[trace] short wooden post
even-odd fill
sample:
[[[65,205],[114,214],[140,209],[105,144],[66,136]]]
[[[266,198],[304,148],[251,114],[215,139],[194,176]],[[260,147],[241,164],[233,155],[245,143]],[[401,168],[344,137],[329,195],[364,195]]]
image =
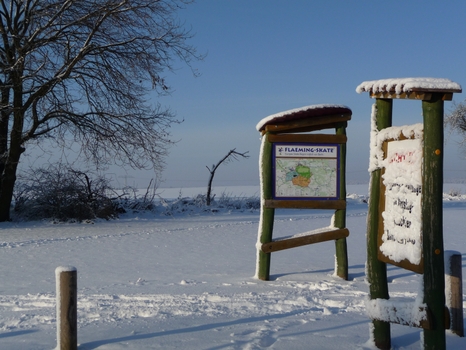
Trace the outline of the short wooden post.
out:
[[[381,169],[378,169],[371,172],[370,187],[370,196],[368,209],[367,222],[367,276],[369,283],[370,295],[370,299],[389,299],[386,264],[378,260],[377,255],[378,247],[377,242],[379,223],[381,216],[379,212],[380,193]],[[386,128],[392,126],[392,111],[393,99],[376,99],[375,107],[376,119],[375,121],[377,130],[381,130]],[[378,320],[373,320],[372,336],[375,344],[378,349],[391,349],[390,323]]]
[[[73,350],[77,349],[77,271],[75,267],[57,267],[55,271],[56,277],[56,292],[57,304],[56,308],[57,318],[57,350]]]
[[[432,313],[434,325],[432,330],[424,329],[424,349],[441,350],[446,348],[445,323],[445,290],[444,267],[443,226],[443,149],[444,137],[443,126],[444,105],[441,94],[432,94],[432,99],[428,101],[422,100],[424,124],[424,148],[423,163],[422,206],[423,251],[424,263],[424,302]]]
[[[463,304],[462,273],[462,257],[460,252],[454,251],[445,251],[445,274],[446,296],[446,302],[450,315],[450,330],[455,334],[464,338]]]

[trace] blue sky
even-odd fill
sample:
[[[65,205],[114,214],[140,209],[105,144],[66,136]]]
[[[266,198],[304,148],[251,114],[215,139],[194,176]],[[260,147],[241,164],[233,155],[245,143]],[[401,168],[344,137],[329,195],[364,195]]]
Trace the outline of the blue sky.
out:
[[[459,83],[466,91],[466,4],[463,0],[449,1],[385,1],[363,0],[354,1],[264,0],[199,0],[178,13],[195,35],[191,42],[202,53],[207,53],[205,60],[193,63],[201,75],[195,79],[188,67],[178,63],[176,73],[167,73],[167,80],[174,90],[171,96],[156,99],[175,111],[183,123],[172,127],[173,139],[181,140],[171,150],[164,176],[162,187],[181,187],[206,186],[209,174],[206,168],[219,160],[231,149],[235,148],[241,152],[249,151],[250,157],[221,167],[215,177],[213,186],[236,185],[255,185],[259,183],[258,166],[260,136],[254,127],[261,119],[271,114],[308,105],[326,103],[348,105],[354,114],[348,126],[348,148],[347,169],[349,182],[359,182],[368,180],[370,114],[373,101],[367,94],[356,94],[355,89],[362,81],[390,78],[413,77],[428,77],[447,78]],[[459,150],[458,138],[446,131],[445,178],[466,178],[466,151]],[[397,126],[422,122],[421,102],[395,100],[393,124]],[[130,184],[143,185],[152,174],[139,172],[128,172]],[[461,102],[466,94],[454,94],[454,101]],[[453,102],[445,102],[445,111],[451,110]]]

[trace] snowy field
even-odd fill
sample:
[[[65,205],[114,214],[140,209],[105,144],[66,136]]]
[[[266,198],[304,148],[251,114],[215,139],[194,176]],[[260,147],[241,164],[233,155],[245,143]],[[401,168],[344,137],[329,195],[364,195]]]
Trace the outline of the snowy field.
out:
[[[271,281],[265,282],[254,279],[259,211],[217,211],[212,213],[180,214],[167,216],[132,213],[112,221],[98,221],[93,224],[53,224],[46,222],[0,223],[0,349],[53,349],[56,345],[55,289],[55,267],[74,265],[78,271],[78,328],[79,349],[371,349],[369,338],[369,319],[364,308],[369,286],[365,282],[365,239],[367,208],[367,185],[349,185],[348,190],[347,226],[350,231],[348,246],[350,279],[345,281],[333,276],[334,262],[334,242],[327,242],[272,254]],[[464,234],[466,226],[466,185],[446,183],[444,201],[444,233],[445,249],[466,253]],[[330,225],[331,211],[277,210],[274,233],[276,238]],[[390,296],[407,300],[414,300],[423,276],[389,265]],[[420,329],[392,324],[392,349],[420,349]],[[258,196],[258,187],[244,188],[225,188],[218,191],[235,196]],[[447,349],[466,349],[466,340],[447,332]],[[160,195],[165,198],[178,197],[180,189],[165,189]],[[204,188],[181,190],[182,195],[189,196],[204,192]]]

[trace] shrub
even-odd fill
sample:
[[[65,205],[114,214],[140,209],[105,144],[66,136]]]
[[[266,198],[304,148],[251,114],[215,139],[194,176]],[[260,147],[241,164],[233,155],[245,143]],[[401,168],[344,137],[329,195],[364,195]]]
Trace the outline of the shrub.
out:
[[[81,221],[92,220],[98,218],[111,219],[128,212],[132,213],[147,212],[158,213],[163,216],[171,216],[179,214],[188,215],[195,215],[235,211],[254,211],[260,209],[260,199],[255,197],[236,197],[223,193],[216,200],[214,195],[211,199],[211,206],[207,205],[206,195],[200,194],[191,198],[182,196],[181,190],[177,199],[164,199],[157,194],[158,183],[151,181],[145,193],[140,194],[137,189],[129,187],[116,191],[109,185],[109,180],[92,172],[76,170],[68,166],[50,165],[46,167],[31,170],[19,179],[15,188],[15,197],[13,218],[17,220],[34,220],[49,219],[63,222],[72,220]]]
[[[80,221],[98,218],[110,219],[117,216],[117,210],[108,195],[113,191],[110,186],[108,180],[103,177],[73,169],[67,166],[51,165],[47,167],[31,170],[19,179],[15,192],[14,215],[22,219],[33,220],[48,218],[61,221],[76,220]]]
[[[461,194],[461,190],[457,188],[451,188],[448,193],[450,196],[455,197],[459,197]]]

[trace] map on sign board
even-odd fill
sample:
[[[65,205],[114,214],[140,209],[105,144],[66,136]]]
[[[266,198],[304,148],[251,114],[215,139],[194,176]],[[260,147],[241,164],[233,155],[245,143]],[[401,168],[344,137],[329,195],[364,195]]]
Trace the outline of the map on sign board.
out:
[[[383,229],[379,231],[379,259],[386,262],[403,267],[422,274],[423,268],[421,264],[422,258],[421,196],[422,184],[422,139],[407,139],[387,142],[385,154],[383,180],[384,194],[382,199],[384,209],[382,213],[383,223]]]
[[[274,198],[279,199],[334,199],[338,198],[339,192],[339,163],[340,145],[336,144],[283,143],[274,143],[273,156],[275,189],[274,187]]]

